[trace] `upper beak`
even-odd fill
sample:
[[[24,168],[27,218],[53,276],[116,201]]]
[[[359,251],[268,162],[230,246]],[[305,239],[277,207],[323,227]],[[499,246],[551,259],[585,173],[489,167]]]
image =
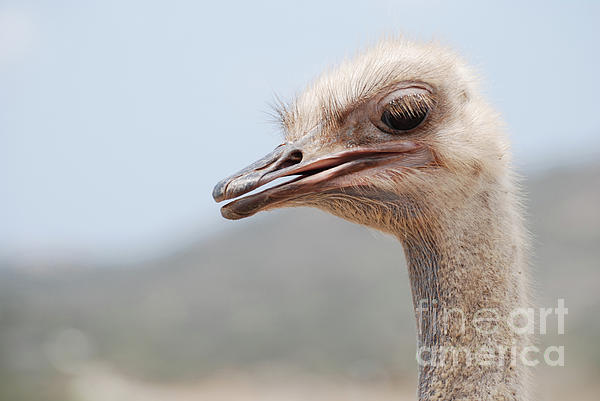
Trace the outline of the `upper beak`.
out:
[[[282,144],[273,151],[235,174],[220,181],[213,189],[213,198],[218,202],[236,197],[252,190],[276,178],[284,176],[285,172],[291,171],[291,168],[301,162],[302,158],[302,154],[300,150],[286,144]]]
[[[343,178],[351,173],[388,163],[392,159],[421,148],[418,143],[411,141],[395,141],[369,146],[364,146],[325,155],[310,154],[294,143],[282,144],[269,154],[233,175],[220,181],[213,189],[213,198],[218,202],[238,197],[279,178],[298,175],[296,178],[258,193],[238,199],[222,207],[221,211],[224,218],[237,219],[250,216],[259,211],[293,199],[305,194],[321,192],[350,185],[349,180]]]

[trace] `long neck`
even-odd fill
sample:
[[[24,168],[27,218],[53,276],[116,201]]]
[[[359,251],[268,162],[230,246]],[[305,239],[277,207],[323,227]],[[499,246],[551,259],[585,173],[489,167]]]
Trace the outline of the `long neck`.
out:
[[[528,307],[524,242],[526,237],[520,218],[517,202],[511,192],[486,190],[469,198],[460,206],[435,217],[436,224],[426,231],[418,230],[410,235],[399,233],[407,258],[417,325],[417,360],[419,364],[419,400],[526,400],[525,383],[527,373],[519,357],[521,351],[528,341],[527,336],[519,333],[519,321],[515,319],[516,327],[510,325],[512,311]]]

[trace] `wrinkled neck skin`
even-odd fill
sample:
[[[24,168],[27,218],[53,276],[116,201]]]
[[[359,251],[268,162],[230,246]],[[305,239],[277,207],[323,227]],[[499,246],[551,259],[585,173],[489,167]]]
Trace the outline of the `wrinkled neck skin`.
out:
[[[445,211],[434,216],[435,226],[410,233],[397,233],[406,254],[417,323],[417,359],[419,366],[419,379],[418,394],[419,400],[528,400],[525,390],[527,370],[517,355],[529,342],[525,334],[517,334],[507,321],[512,309],[528,307],[525,252],[526,235],[522,225],[518,203],[512,191],[485,188],[450,211],[440,205],[438,209]]]

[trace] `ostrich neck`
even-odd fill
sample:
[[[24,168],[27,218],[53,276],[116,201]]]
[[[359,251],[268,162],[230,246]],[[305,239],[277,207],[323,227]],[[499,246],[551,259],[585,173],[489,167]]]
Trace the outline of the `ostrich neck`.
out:
[[[407,260],[417,323],[417,360],[419,364],[419,400],[525,400],[524,377],[526,372],[517,356],[528,340],[523,335],[519,335],[508,323],[510,312],[518,308],[527,307],[525,276],[526,272],[523,244],[525,237],[516,200],[510,191],[495,191],[486,190],[472,197],[453,209],[435,217],[436,224],[427,231],[421,229],[409,234],[402,233],[398,235],[402,242]]]

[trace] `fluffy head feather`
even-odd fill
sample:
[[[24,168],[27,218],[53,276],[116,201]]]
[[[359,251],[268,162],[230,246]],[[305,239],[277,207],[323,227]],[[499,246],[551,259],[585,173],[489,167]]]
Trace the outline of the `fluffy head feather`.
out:
[[[370,101],[396,85],[413,82],[422,83],[430,88],[433,96],[425,100],[432,109],[423,127],[409,137],[428,148],[429,155],[424,154],[410,166],[392,166],[371,170],[369,174],[357,175],[351,185],[344,190],[303,196],[291,201],[291,205],[309,205],[321,207],[343,217],[387,231],[392,227],[381,226],[390,222],[389,210],[397,211],[400,204],[404,216],[415,216],[415,210],[438,214],[439,206],[456,204],[479,190],[482,182],[500,181],[507,191],[512,191],[512,179],[509,173],[510,156],[508,142],[497,115],[480,96],[476,74],[456,54],[437,44],[420,44],[399,39],[387,40],[328,71],[316,79],[290,104],[279,109],[287,142],[303,142],[305,147],[331,152],[383,140],[377,128],[368,123],[365,109]],[[386,194],[395,193],[408,202],[398,202],[398,197],[382,196],[361,196],[375,191]],[[381,218],[373,219],[374,214]]]

